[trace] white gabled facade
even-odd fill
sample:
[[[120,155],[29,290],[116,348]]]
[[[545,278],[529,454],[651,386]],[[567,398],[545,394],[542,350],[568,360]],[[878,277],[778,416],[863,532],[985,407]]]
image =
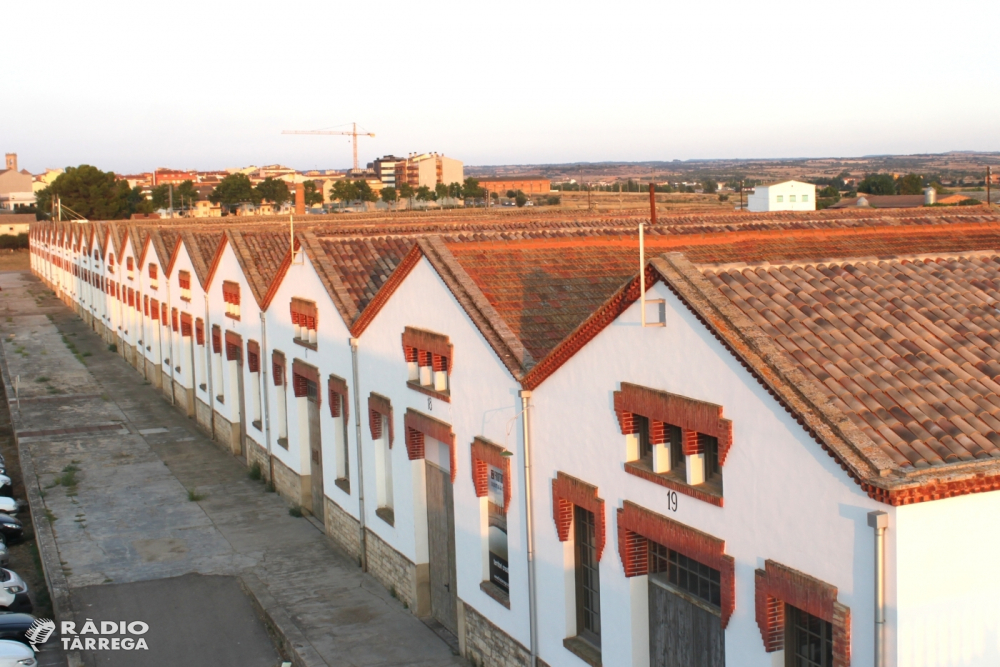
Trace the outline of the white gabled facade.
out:
[[[777,183],[756,186],[753,193],[747,197],[747,207],[750,212],[784,211],[812,211],[816,209],[816,185],[794,180]]]

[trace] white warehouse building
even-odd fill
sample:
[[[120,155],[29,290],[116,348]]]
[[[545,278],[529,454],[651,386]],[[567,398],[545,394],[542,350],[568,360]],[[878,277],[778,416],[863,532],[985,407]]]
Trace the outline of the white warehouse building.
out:
[[[816,211],[816,186],[813,184],[792,180],[782,182],[756,186],[753,193],[747,197],[747,207],[750,212],[788,211]]]
[[[332,539],[415,614],[433,618],[456,637],[463,656],[481,667],[996,667],[1000,653],[1000,581],[989,573],[1000,544],[1000,215],[937,209],[757,215],[691,215],[647,226],[646,263],[639,272],[634,220],[398,217],[367,230],[335,216],[296,230],[293,246],[287,227],[239,220],[214,225],[33,223],[30,234],[32,270],[142,374],[234,457],[259,469],[283,497],[319,519]]]

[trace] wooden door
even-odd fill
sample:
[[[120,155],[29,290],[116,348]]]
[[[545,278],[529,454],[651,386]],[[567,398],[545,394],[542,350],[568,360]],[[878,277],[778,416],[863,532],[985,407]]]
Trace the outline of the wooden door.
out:
[[[711,606],[673,588],[662,579],[664,575],[654,574],[649,577],[649,617],[650,667],[725,667],[725,644],[720,615],[709,610]]]
[[[429,548],[429,568],[432,615],[450,631],[457,634],[457,594],[454,525],[453,487],[449,473],[429,461],[426,463],[427,516]]]
[[[318,388],[315,382],[307,381],[308,426],[309,430],[310,462],[311,492],[312,502],[311,512],[320,522],[324,522],[324,513],[325,507],[320,422],[320,416],[318,400]]]

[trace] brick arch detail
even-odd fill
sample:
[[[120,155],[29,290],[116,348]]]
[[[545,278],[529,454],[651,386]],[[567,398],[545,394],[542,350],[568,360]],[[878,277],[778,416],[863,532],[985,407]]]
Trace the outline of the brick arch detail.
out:
[[[725,554],[725,541],[625,500],[623,507],[617,511],[619,553],[627,578],[649,574],[648,555],[648,541],[654,542],[720,571],[721,605],[721,624],[724,629],[735,610],[735,561],[733,557]]]
[[[413,409],[409,407],[404,416],[404,424],[406,431],[406,447],[409,460],[420,460],[425,458],[425,436],[442,442],[449,447],[449,454],[450,476],[453,484],[456,478],[457,468],[455,435],[450,425]]]
[[[391,449],[394,441],[394,429],[392,408],[390,399],[380,394],[371,391],[368,399],[369,417],[369,426],[372,439],[377,440],[382,437],[382,429],[381,420],[377,417],[381,415],[385,416],[388,422],[388,443]]]
[[[596,547],[597,560],[600,561],[606,541],[606,528],[604,504],[604,500],[598,497],[598,488],[562,472],[558,472],[556,477],[552,482],[553,504],[553,515],[557,530],[559,541],[564,542],[569,539],[573,518],[573,509],[574,505],[593,512],[595,517]]]
[[[687,432],[697,432],[717,438],[719,445],[719,463],[723,466],[733,441],[732,421],[722,417],[723,411],[722,406],[663,391],[623,382],[620,389],[613,394],[614,408],[622,434],[628,435],[636,432],[633,415],[638,414],[654,422],[674,424],[684,430],[686,438],[691,440],[691,445],[685,445],[685,453],[696,453],[696,439]]]
[[[472,475],[476,496],[481,498],[488,496],[489,484],[489,466],[493,466],[502,470],[504,476],[503,497],[505,514],[508,510],[511,498],[511,456],[503,456],[506,451],[503,447],[477,436],[471,445]]]
[[[833,667],[850,667],[850,609],[837,601],[838,588],[801,572],[771,560],[765,560],[765,569],[756,569],[755,574],[755,615],[767,653],[784,649],[785,619],[784,604],[788,604],[833,624]]]

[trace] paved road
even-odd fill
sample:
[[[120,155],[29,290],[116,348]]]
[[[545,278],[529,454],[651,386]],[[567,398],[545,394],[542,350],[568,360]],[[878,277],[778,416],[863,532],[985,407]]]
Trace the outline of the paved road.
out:
[[[175,667],[179,665],[238,665],[242,667],[273,667],[281,661],[260,620],[235,577],[189,574],[181,577],[124,584],[90,586],[73,590],[73,605],[84,618],[107,619],[109,610],[114,610],[115,619],[140,619],[150,626],[142,637],[148,645],[148,650],[95,651],[94,664],[100,667]]]
[[[191,573],[250,576],[261,585],[257,597],[267,598],[301,634],[301,654],[315,656],[317,665],[466,665],[451,648],[410,612],[306,519],[290,517],[286,502],[248,478],[244,466],[197,431],[193,422],[181,415],[66,307],[43,297],[44,286],[28,274],[0,274],[3,351],[11,376],[20,375],[19,440],[29,451],[53,526],[63,570],[76,599],[81,588],[169,578]],[[207,627],[218,621],[218,615],[194,608],[189,614]],[[57,484],[69,466],[76,468],[72,485]],[[189,489],[204,497],[189,501]],[[221,663],[180,662],[189,665]]]

